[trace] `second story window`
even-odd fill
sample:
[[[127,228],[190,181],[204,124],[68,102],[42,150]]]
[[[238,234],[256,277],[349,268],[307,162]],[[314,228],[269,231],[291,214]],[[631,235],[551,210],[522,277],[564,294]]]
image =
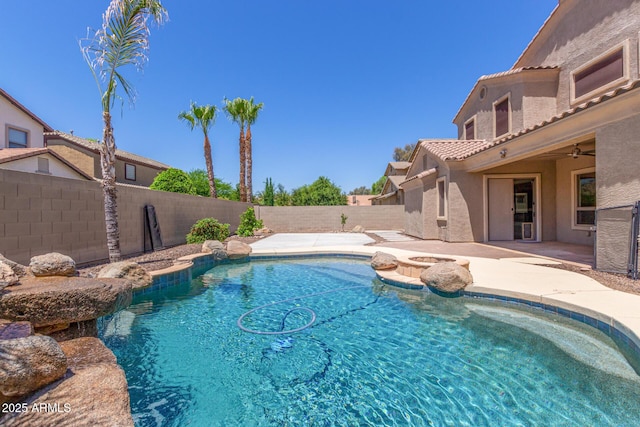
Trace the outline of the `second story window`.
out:
[[[135,181],[136,179],[136,166],[132,164],[125,164],[125,179],[128,180]]]
[[[8,127],[8,148],[27,148],[28,144],[28,132],[14,128]]]
[[[590,62],[584,65],[571,73],[572,97],[572,102],[587,100],[591,96],[603,91],[614,87],[624,82],[628,79],[628,72],[626,68],[625,52],[627,43],[623,43]]]
[[[509,98],[508,96],[494,103],[494,128],[495,132],[494,136],[497,138],[510,132],[510,107]]]
[[[464,139],[469,140],[473,140],[476,138],[475,133],[475,119],[471,118],[473,119],[471,119],[465,123],[465,132]]]

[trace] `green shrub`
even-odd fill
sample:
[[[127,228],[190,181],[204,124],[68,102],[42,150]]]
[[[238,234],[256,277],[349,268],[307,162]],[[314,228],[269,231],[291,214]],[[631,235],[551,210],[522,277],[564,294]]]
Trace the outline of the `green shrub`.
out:
[[[215,240],[224,241],[229,235],[229,224],[223,224],[212,218],[205,218],[196,222],[191,228],[190,233],[185,237],[188,244],[197,243],[202,243],[206,240]]]
[[[191,178],[183,170],[172,168],[170,168],[158,174],[149,188],[155,190],[196,195],[196,191],[193,185]]]
[[[243,237],[253,236],[255,230],[259,229],[263,227],[263,221],[256,219],[255,213],[253,208],[249,207],[240,217],[240,224],[237,230],[237,234]]]

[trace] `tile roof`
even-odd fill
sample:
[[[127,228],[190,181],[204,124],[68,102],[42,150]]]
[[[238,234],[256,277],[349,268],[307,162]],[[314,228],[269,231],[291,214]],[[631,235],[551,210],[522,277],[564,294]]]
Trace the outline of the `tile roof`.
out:
[[[401,184],[402,185],[415,180],[420,179],[433,174],[437,172],[437,168],[432,168],[427,170],[426,170],[419,173],[403,181]]]
[[[544,121],[537,124],[488,143],[485,147],[478,151],[479,152],[507,142],[516,138],[534,131],[538,129],[574,115],[580,112],[605,102],[613,98],[640,88],[640,79],[633,81],[626,85],[610,91],[596,98],[594,98],[575,107],[558,114]]]
[[[45,137],[50,136],[59,137],[67,141],[90,150],[95,153],[99,153],[100,144],[92,141],[59,131],[54,131],[50,132],[45,132]],[[122,160],[127,160],[142,164],[158,169],[168,169],[170,166],[154,160],[118,149],[116,149],[116,157]]]
[[[46,123],[14,98],[1,88],[0,89],[0,96],[2,96],[15,106],[21,110],[30,117],[41,125],[43,126],[45,132],[54,130]]]
[[[556,66],[528,66],[524,67],[516,68],[505,71],[492,74],[486,75],[481,76],[476,82],[470,91],[454,117],[453,121],[455,121],[461,113],[463,109],[468,102],[472,95],[475,91],[481,84],[483,82],[496,79],[519,74],[525,72],[537,72],[542,71],[546,72],[550,70],[556,70],[559,72],[560,68]]]
[[[489,147],[491,143],[484,140],[471,140],[435,139],[431,140],[420,140],[421,145],[427,152],[444,161],[461,161]]]

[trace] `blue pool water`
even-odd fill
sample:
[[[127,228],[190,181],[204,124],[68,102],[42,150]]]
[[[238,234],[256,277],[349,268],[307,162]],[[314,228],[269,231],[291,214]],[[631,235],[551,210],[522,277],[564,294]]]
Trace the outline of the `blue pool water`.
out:
[[[256,261],[218,265],[191,282],[136,296],[130,308],[102,321],[100,334],[127,373],[134,419],[137,426],[362,426],[637,426],[640,421],[640,379],[611,339],[595,328],[537,310],[467,298],[448,299],[426,292],[399,291],[379,281],[367,262],[328,258],[279,261]],[[305,327],[315,314],[315,323],[302,331],[274,336],[245,332],[236,324],[241,315],[266,304],[241,320],[244,328],[268,333]]]

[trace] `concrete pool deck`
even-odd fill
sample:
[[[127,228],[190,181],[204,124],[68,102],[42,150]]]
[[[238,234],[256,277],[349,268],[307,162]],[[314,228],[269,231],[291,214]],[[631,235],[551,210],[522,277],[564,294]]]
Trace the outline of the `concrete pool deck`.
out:
[[[584,275],[564,270],[543,266],[555,262],[549,258],[532,256],[528,254],[499,258],[493,252],[494,258],[486,257],[460,255],[470,261],[470,269],[475,282],[464,290],[475,294],[490,295],[555,307],[559,310],[566,310],[584,315],[610,326],[623,333],[634,343],[636,348],[640,348],[640,296],[611,289]],[[353,233],[283,233],[267,237],[251,245],[253,249],[252,255],[281,255],[326,254],[336,253],[345,254],[372,255],[378,250],[400,257],[421,255],[427,252],[410,250],[410,242],[404,243],[404,249],[385,246],[364,246],[372,240],[365,235]],[[396,273],[391,273],[383,276],[391,280],[417,284],[416,280]],[[433,255],[446,257],[452,254],[427,253]]]

